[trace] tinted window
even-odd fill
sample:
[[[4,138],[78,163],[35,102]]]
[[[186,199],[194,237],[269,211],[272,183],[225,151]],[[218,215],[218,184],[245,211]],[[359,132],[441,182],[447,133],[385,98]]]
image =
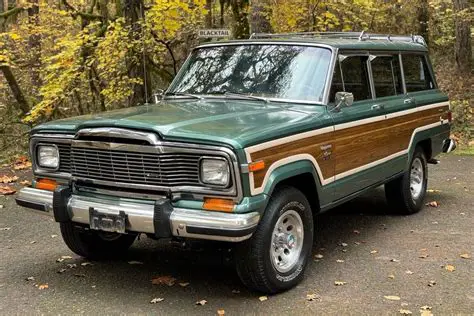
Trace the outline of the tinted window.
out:
[[[435,87],[434,83],[426,63],[425,57],[422,55],[417,55],[403,54],[402,58],[405,80],[407,92],[414,92],[418,91],[434,89]]]
[[[195,50],[179,75],[172,84],[168,91],[174,93],[213,94],[220,94],[226,92],[232,92],[249,94],[266,97],[281,98],[322,102],[327,74],[332,54],[330,50],[322,48],[302,46],[280,45],[230,45],[214,47],[205,47]]]
[[[403,93],[401,75],[400,65],[398,55],[394,55],[392,56],[372,56],[371,66],[372,70],[375,92],[377,98],[395,95]]]
[[[348,56],[340,55],[334,71],[332,87],[331,86],[330,102],[335,102],[335,96],[336,92],[341,92],[341,91],[354,93],[354,101],[366,100],[372,98],[370,88],[368,73],[367,62],[368,56]]]

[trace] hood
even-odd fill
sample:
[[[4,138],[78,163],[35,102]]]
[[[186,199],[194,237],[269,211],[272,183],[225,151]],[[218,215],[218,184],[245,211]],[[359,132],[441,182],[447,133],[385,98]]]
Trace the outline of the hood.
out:
[[[55,132],[74,133],[82,128],[101,127],[120,127],[157,132],[163,140],[193,140],[203,143],[225,143],[237,148],[241,148],[273,138],[277,134],[289,134],[293,131],[301,131],[305,128],[315,128],[324,112],[326,107],[315,105],[299,105],[283,103],[265,103],[258,101],[236,100],[173,100],[151,105],[146,105],[94,114],[53,121],[35,127],[31,132]]]

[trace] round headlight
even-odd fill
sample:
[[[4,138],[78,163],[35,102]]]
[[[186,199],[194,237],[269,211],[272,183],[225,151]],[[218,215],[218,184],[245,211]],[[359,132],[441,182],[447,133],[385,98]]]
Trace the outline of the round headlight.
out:
[[[56,146],[52,145],[39,145],[37,148],[37,161],[39,166],[45,168],[57,169],[59,166],[59,154],[58,149]]]
[[[230,179],[230,171],[228,163],[225,159],[219,159],[205,158],[201,160],[201,169],[200,173],[201,177],[201,182],[208,184],[222,186],[228,186]]]

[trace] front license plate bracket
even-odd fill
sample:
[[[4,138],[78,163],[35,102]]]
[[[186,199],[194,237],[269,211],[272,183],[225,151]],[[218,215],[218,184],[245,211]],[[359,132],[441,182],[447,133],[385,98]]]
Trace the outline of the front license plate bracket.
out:
[[[89,210],[90,228],[96,230],[111,232],[122,233],[126,233],[126,229],[127,215],[124,211],[120,211],[116,214],[103,213],[96,209],[90,206]]]

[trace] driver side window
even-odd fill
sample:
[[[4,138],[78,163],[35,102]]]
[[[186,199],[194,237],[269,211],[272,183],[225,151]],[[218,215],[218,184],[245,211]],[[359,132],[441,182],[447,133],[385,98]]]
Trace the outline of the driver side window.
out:
[[[331,103],[335,103],[335,96],[336,92],[349,92],[353,94],[354,98],[354,102],[372,98],[367,65],[368,56],[353,56],[339,55],[335,66],[331,88],[329,102]]]

